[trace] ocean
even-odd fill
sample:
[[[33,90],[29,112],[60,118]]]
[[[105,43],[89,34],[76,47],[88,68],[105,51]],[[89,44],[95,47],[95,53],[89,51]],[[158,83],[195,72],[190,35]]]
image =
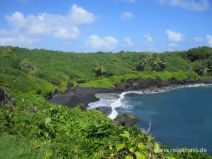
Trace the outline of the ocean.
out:
[[[162,90],[159,92],[149,92],[145,94],[142,91],[138,92],[133,91],[129,92],[125,92],[118,95],[113,93],[107,93],[97,94],[96,97],[99,98],[99,101],[89,104],[89,109],[100,108],[107,113],[109,117],[113,119],[120,114],[129,112],[138,118],[137,127],[141,128],[145,130],[150,129],[149,133],[158,141],[164,145],[169,146],[173,148],[196,148],[200,149],[202,148],[207,149],[207,152],[212,153],[212,85],[203,85],[199,86],[195,86],[191,86],[180,88],[168,90]]]

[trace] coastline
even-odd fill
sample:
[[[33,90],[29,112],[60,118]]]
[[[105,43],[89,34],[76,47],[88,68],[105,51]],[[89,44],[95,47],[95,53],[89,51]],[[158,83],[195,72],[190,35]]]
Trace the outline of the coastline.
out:
[[[104,89],[98,88],[80,87],[72,87],[72,86],[68,88],[65,93],[57,93],[52,96],[49,100],[49,101],[53,103],[62,104],[67,106],[71,108],[72,108],[80,104],[86,105],[90,103],[98,100],[95,96],[95,94],[100,93],[110,93],[116,91],[113,89]]]
[[[115,110],[121,103],[121,99],[123,99],[125,94],[134,93],[146,94],[155,93],[159,93],[164,91],[168,91],[179,88],[186,87],[191,87],[212,84],[212,80],[201,80],[195,81],[187,79],[183,80],[177,80],[172,78],[166,81],[163,81],[157,78],[158,79],[144,79],[138,78],[136,79],[130,79],[115,86],[115,88],[101,88],[79,87],[75,87],[71,86],[67,89],[65,93],[57,93],[50,98],[49,101],[53,103],[62,104],[72,108],[80,104],[81,104],[89,109],[96,109],[96,108],[102,111],[101,108],[112,109],[110,114],[108,114],[111,119],[113,119],[118,115],[116,111]],[[112,104],[111,108],[108,107],[110,106],[103,106],[99,107],[95,106],[91,106],[91,104],[96,103],[102,98],[96,97],[96,94],[102,94],[100,93],[104,94],[108,93],[109,94],[116,94],[119,96],[116,100],[112,100],[110,104]]]
[[[119,115],[117,110],[115,109],[120,107],[124,107],[126,106],[122,103],[122,99],[124,99],[126,94],[138,94],[143,95],[160,93],[167,92],[177,89],[184,88],[197,87],[201,87],[210,85],[212,84],[197,83],[195,84],[190,84],[182,85],[172,86],[157,88],[146,89],[137,91],[126,91],[119,94],[118,93],[119,98],[109,99],[106,97],[111,93],[105,93],[105,97],[103,94],[101,97],[97,97],[100,99],[98,101],[94,102],[88,104],[88,109],[99,109],[101,110],[107,114],[109,118],[113,119],[113,120],[117,118],[118,116]],[[104,111],[106,109],[107,111],[108,107],[111,108],[110,114]],[[104,104],[107,103],[107,105]],[[96,95],[98,95],[97,93]]]

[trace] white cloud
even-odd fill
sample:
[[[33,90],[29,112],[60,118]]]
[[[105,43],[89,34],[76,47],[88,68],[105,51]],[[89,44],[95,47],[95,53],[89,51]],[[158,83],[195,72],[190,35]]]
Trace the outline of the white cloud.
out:
[[[20,12],[16,12],[11,15],[4,16],[9,25],[9,27],[5,29],[6,28],[0,28],[0,45],[17,45],[21,43],[25,44],[32,40],[33,45],[34,43],[35,42],[40,42],[42,38],[43,39],[48,36],[51,36],[55,38],[58,38],[70,41],[75,40],[79,37],[80,31],[80,26],[92,23],[96,20],[94,14],[89,12],[83,8],[74,4],[73,4],[70,10],[67,14],[68,15],[63,15],[47,13],[43,13],[35,15],[29,14],[31,15],[24,15],[24,14]],[[17,37],[18,34],[22,40],[18,41]]]
[[[208,46],[212,47],[212,35],[208,35],[206,36],[207,38]]]
[[[133,42],[131,38],[129,37],[128,37],[124,39],[125,43],[130,47],[134,46],[133,45]]]
[[[57,28],[56,32],[53,34],[55,37],[67,40],[73,40],[78,38],[80,31],[78,27],[72,27],[68,28],[68,30],[65,28],[60,27],[62,28]]]
[[[181,33],[170,30],[166,30],[166,34],[169,42],[178,43],[182,41],[183,39],[183,35]]]
[[[209,4],[208,0],[157,0],[162,4],[167,4],[167,5],[179,7],[195,11],[203,11],[208,9],[209,8]]]
[[[133,19],[134,17],[133,13],[129,12],[130,11],[126,11],[122,13],[120,17],[123,21],[124,19],[124,21]]]
[[[5,17],[8,22],[12,25],[16,25],[17,27],[21,27],[20,28],[25,26],[26,25],[25,18],[23,14],[19,12],[16,12],[14,13],[10,16],[8,15]]]
[[[193,40],[194,42],[199,43],[203,42],[205,40],[201,37],[194,37]]]
[[[212,35],[208,35],[210,34],[206,35],[205,37],[194,37],[193,40],[195,42],[201,46],[204,45],[208,45],[206,46],[212,47]]]
[[[144,37],[145,43],[147,46],[151,46],[153,43],[153,39],[151,35],[145,34],[147,35],[142,36]]]
[[[21,46],[26,45],[24,46],[31,45],[35,45],[41,42],[42,40],[40,38],[36,37],[29,37],[24,35],[20,33],[15,32],[17,31],[0,30],[0,45],[17,45]]]
[[[111,36],[101,37],[100,37],[97,35],[91,35],[88,40],[88,43],[87,43],[89,47],[92,47],[94,49],[105,49],[109,50],[114,48],[118,43],[118,40],[115,38]]]
[[[94,22],[94,14],[93,14],[89,12],[83,8],[78,6],[75,3],[71,8],[70,20],[72,21],[76,24],[88,24]]]

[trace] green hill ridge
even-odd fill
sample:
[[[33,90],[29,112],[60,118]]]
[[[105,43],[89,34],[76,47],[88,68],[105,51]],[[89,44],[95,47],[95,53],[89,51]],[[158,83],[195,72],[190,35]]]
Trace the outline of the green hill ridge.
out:
[[[7,91],[16,104],[0,104],[0,159],[31,158],[41,158],[50,159],[66,158],[70,159],[79,158],[115,158],[137,159],[154,158],[180,159],[185,158],[212,158],[212,157],[204,153],[183,153],[163,152],[162,150],[168,147],[161,144],[152,137],[139,129],[135,127],[128,128],[122,126],[118,126],[102,112],[96,110],[88,111],[82,111],[78,105],[72,109],[62,105],[49,103],[44,97],[55,92],[64,92],[71,85],[84,87],[107,88],[113,88],[117,84],[130,79],[139,78],[150,79],[159,78],[162,80],[167,80],[173,78],[180,80],[187,79],[196,80],[212,80],[212,48],[204,47],[194,48],[187,51],[177,52],[153,53],[126,52],[112,53],[105,53],[101,52],[93,53],[74,53],[36,49],[31,50],[29,49],[8,46],[6,47],[0,47],[0,88]]]

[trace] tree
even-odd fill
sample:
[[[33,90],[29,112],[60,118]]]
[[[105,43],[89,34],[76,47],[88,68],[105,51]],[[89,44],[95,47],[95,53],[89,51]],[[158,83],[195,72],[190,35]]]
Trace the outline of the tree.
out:
[[[207,75],[209,70],[209,68],[207,66],[203,65],[201,66],[199,66],[195,68],[195,72],[200,75]]]
[[[0,56],[7,57],[15,57],[15,54],[13,49],[9,47],[0,47]]]
[[[141,55],[139,61],[139,65],[137,67],[138,70],[145,71],[145,70],[152,71],[150,70],[157,71],[162,71],[166,66],[166,62],[167,64],[165,57],[163,55],[157,54],[153,54],[151,55],[147,54],[145,55]]]
[[[198,60],[202,60],[210,58],[212,58],[212,48],[206,47],[200,47],[198,48],[194,48],[187,51],[187,56],[192,62]]]
[[[206,60],[204,60],[204,64],[207,65],[208,71],[209,74],[212,75],[212,58]]]
[[[98,64],[100,63],[96,64],[94,68],[94,72],[95,72],[97,77],[107,75],[107,71],[104,65],[102,64]]]
[[[147,55],[141,55],[139,59],[139,64],[137,66],[137,70],[144,71],[147,66],[149,69],[150,62]]]
[[[21,60],[19,64],[19,68],[23,71],[29,74],[33,75],[37,74],[38,70],[36,66],[28,60],[26,59],[22,59],[24,60]]]
[[[152,70],[156,71],[160,71],[164,69],[166,66],[166,61],[164,56],[157,54],[153,54],[150,60],[150,64],[152,68]]]
[[[208,73],[210,70],[206,62],[204,61],[206,60],[197,60],[199,61],[192,62],[192,66],[194,71],[199,75],[204,75],[208,74]]]

